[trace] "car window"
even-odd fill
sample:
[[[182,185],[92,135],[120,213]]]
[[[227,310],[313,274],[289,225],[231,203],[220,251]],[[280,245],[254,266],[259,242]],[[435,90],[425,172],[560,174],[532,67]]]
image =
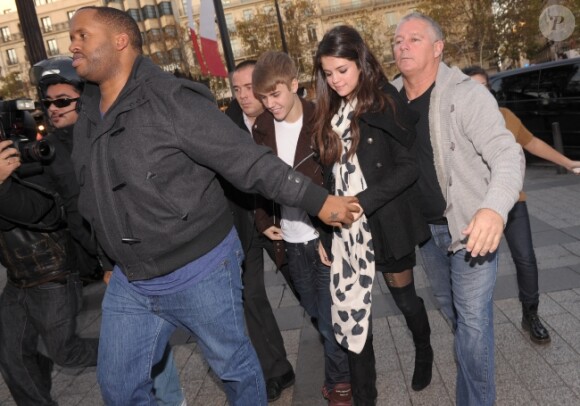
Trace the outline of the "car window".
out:
[[[498,102],[509,102],[526,101],[538,98],[538,91],[539,71],[532,71],[516,75],[506,76],[499,79],[492,81],[491,87],[496,96]]]
[[[546,99],[568,97],[576,97],[580,96],[580,63],[573,64],[544,69],[541,72],[541,76],[538,90],[538,94],[542,99]]]

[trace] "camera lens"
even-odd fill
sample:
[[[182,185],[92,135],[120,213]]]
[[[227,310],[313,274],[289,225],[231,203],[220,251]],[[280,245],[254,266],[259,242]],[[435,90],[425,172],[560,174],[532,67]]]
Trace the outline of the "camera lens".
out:
[[[53,145],[46,140],[40,140],[38,141],[20,141],[18,144],[19,150],[21,157],[22,162],[26,163],[29,162],[43,162],[45,163],[51,161],[54,156],[54,149]]]

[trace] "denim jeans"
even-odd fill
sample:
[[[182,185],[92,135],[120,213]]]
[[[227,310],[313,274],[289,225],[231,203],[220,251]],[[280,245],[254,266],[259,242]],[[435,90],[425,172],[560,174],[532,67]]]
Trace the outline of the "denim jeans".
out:
[[[465,249],[452,253],[448,249],[451,243],[451,238],[447,225],[430,225],[432,236],[420,249],[424,267],[435,296],[439,302],[442,311],[454,328],[455,336],[455,349],[457,364],[456,403],[463,406],[480,405],[493,405],[495,400],[493,306],[492,296],[497,272],[497,254],[489,254],[482,258],[472,258]]]
[[[516,269],[520,301],[526,306],[537,305],[539,301],[538,270],[532,239],[529,216],[526,201],[518,201],[509,213],[507,223],[504,232]]]
[[[197,283],[179,292],[170,295],[150,296],[139,294],[119,281],[118,271],[114,272],[104,298],[102,306],[102,319],[97,376],[103,398],[107,405],[155,405],[156,401],[152,394],[151,368],[162,359],[168,341],[175,328],[180,327],[197,336],[197,344],[214,373],[222,380],[229,404],[239,406],[263,406],[267,404],[264,380],[256,354],[245,331],[242,303],[242,292],[240,263],[244,257],[240,245],[226,256],[218,267]]]
[[[338,344],[335,338],[332,326],[330,284],[330,268],[321,263],[318,252],[319,239],[315,239],[305,243],[285,243],[290,275],[300,298],[300,303],[309,316],[317,320],[318,330],[323,338],[325,361],[325,383],[328,389],[332,389],[336,383],[350,382],[347,351]]]
[[[97,362],[98,339],[82,339],[76,333],[76,318],[80,303],[82,285],[77,274],[70,274],[65,283],[46,283],[35,287],[19,288],[8,282],[0,298],[0,369],[15,402],[21,406],[35,406],[56,405],[50,396],[51,382],[51,374],[53,362],[64,367],[78,367],[95,366]],[[38,352],[39,337],[42,338],[48,357]]]
[[[160,363],[154,366],[151,373],[153,380],[153,390],[158,406],[181,406],[185,400],[181,386],[178,372],[175,364],[173,352],[169,344],[166,348],[164,356]]]

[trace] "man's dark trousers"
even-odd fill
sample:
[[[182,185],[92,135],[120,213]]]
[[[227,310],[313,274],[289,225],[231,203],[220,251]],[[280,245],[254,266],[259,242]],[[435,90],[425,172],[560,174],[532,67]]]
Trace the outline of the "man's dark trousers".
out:
[[[292,365],[288,362],[283,340],[266,293],[264,277],[264,250],[266,250],[271,259],[275,258],[273,242],[260,233],[253,226],[254,231],[247,250],[243,268],[242,280],[244,287],[243,293],[245,318],[249,335],[257,354],[266,380],[281,376],[292,369]]]

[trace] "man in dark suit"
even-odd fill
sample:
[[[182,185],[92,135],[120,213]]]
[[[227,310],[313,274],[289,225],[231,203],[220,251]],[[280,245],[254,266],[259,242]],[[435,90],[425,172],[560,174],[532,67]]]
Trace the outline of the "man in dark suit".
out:
[[[287,358],[282,337],[267,296],[264,281],[264,249],[281,270],[289,286],[293,291],[284,257],[284,251],[280,230],[268,235],[257,230],[254,215],[256,195],[241,192],[222,181],[234,218],[234,222],[245,253],[242,279],[244,287],[243,295],[244,301],[244,310],[248,332],[259,359],[266,383],[268,401],[273,401],[279,398],[283,389],[294,384],[294,372]],[[248,136],[251,136],[252,127],[257,116],[263,112],[263,104],[254,97],[252,86],[252,77],[255,61],[250,60],[243,62],[236,66],[231,78],[236,98],[225,112],[240,128],[249,132]]]

